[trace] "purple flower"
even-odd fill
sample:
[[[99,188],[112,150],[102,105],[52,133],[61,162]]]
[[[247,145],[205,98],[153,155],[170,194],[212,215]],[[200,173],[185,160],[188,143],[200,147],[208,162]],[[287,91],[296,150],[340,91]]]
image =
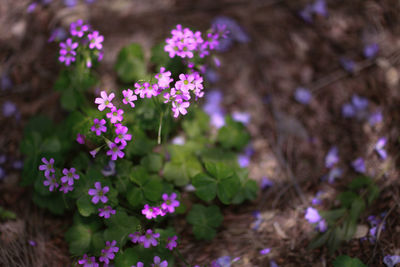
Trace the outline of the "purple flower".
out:
[[[100,136],[101,134],[101,132],[105,132],[107,131],[107,127],[105,126],[106,122],[104,119],[99,120],[99,119],[96,118],[93,120],[94,124],[91,128],[91,131],[95,132],[97,136]]]
[[[82,20],[77,20],[77,21],[70,24],[70,33],[72,36],[76,36],[80,38],[83,37],[84,33],[88,31],[89,30],[89,26],[84,24]]]
[[[400,256],[398,255],[389,255],[385,256],[383,260],[384,264],[388,267],[395,267],[396,264],[400,263]]]
[[[161,207],[162,209],[167,211],[170,213],[176,212],[175,211],[175,207],[178,207],[180,204],[178,200],[176,200],[177,195],[176,193],[172,193],[169,197],[168,194],[164,193],[162,196],[162,197],[164,201],[161,205]]]
[[[142,209],[142,214],[146,216],[147,220],[148,219],[156,218],[160,213],[160,209],[157,207],[151,207],[147,204],[145,204],[144,207],[144,209]]]
[[[34,2],[30,4],[29,4],[27,9],[27,13],[31,13],[36,9],[37,5],[37,4],[38,3]]]
[[[123,90],[122,92],[124,99],[123,97],[123,101],[122,99],[123,104],[127,105],[129,103],[132,108],[136,107],[134,106],[136,105],[132,102],[137,100],[137,96],[132,93],[134,92],[130,89],[126,89],[128,90]]]
[[[231,257],[229,256],[224,256],[217,259],[217,260],[212,262],[211,265],[211,267],[230,267],[231,265]]]
[[[342,57],[341,59],[340,57],[340,62],[345,71],[350,72],[348,73],[353,73],[355,70],[356,65],[354,61],[344,57]]]
[[[250,123],[251,115],[249,113],[245,112],[233,112],[232,115],[233,120],[236,121],[243,123],[244,125],[248,125],[249,121]]]
[[[338,148],[335,146],[331,148],[325,158],[325,167],[328,168],[332,168],[337,162],[338,164],[339,159],[338,152]]]
[[[7,160],[7,156],[5,154],[1,154],[0,157],[0,164],[4,164]]]
[[[112,123],[121,122],[123,120],[123,116],[121,115],[125,112],[121,109],[117,109],[116,107],[112,107],[109,113],[106,114],[107,118],[109,118],[111,122]]]
[[[154,264],[151,264],[151,267],[166,267],[168,266],[168,262],[165,260],[161,262],[161,261],[160,257],[156,256],[155,256],[153,260]]]
[[[136,232],[132,234],[129,234],[129,238],[131,238],[131,242],[134,243],[136,243],[141,242],[139,240],[141,236],[141,233],[140,232]]]
[[[127,134],[128,129],[127,127],[122,125],[123,124],[117,123],[119,124],[115,124],[116,128],[115,133],[116,131],[117,137],[116,135],[114,142],[117,143],[115,144],[120,143],[125,146],[128,143],[125,141],[130,141],[132,137],[132,135],[131,134]]]
[[[176,239],[177,241],[177,237],[176,235],[172,237],[168,237],[166,247],[167,248],[172,251],[176,246],[177,248],[177,244]]]
[[[145,248],[149,248],[152,244],[152,246],[157,246],[158,244],[157,238],[161,237],[159,233],[152,233],[154,232],[150,229],[148,229],[144,235],[139,238],[139,242],[142,243]]]
[[[77,135],[76,141],[80,144],[84,144],[85,142],[85,136],[79,133]]]
[[[61,177],[61,182],[64,183],[68,183],[68,185],[73,185],[74,183],[74,179],[77,180],[79,179],[79,175],[75,173],[76,171],[76,169],[74,168],[70,168],[70,170],[64,168],[62,172],[63,172],[64,176]]]
[[[302,19],[308,23],[312,23],[313,21],[313,5],[306,5],[299,13],[299,15]]]
[[[60,49],[59,54],[60,52],[59,60],[60,62],[64,62],[66,66],[69,66],[73,61],[74,63],[75,59],[76,54],[75,50],[78,46],[78,43],[76,42],[72,42],[72,38],[68,38],[65,43],[61,42],[60,45]]]
[[[102,262],[106,263],[104,264],[109,264],[109,261],[114,259],[115,255],[119,250],[119,248],[114,245],[116,245],[116,241],[114,239],[111,243],[108,241],[106,241],[106,246],[105,248],[101,250],[101,256],[99,257],[99,261]]]
[[[181,74],[180,73],[179,78],[180,80],[175,83],[175,88],[183,92],[187,92],[195,89],[195,86],[193,82],[194,80],[194,75],[188,74],[189,75]]]
[[[116,170],[115,168],[116,166],[115,161],[110,160],[107,165],[105,165],[101,171],[104,176],[112,176],[116,174]]]
[[[379,47],[378,44],[374,43],[367,45],[364,48],[363,53],[365,57],[369,59],[374,58],[379,51]]]
[[[144,267],[144,264],[141,262],[137,262],[136,266],[134,265],[130,266],[133,267]]]
[[[335,168],[330,169],[329,174],[328,172],[327,178],[329,183],[333,183],[334,182],[336,178],[340,178],[342,175],[343,174],[343,170],[340,168],[335,167]]]
[[[44,186],[49,186],[49,191],[51,191],[51,193],[54,189],[59,187],[59,184],[58,184],[54,174],[50,174],[52,175],[46,175],[46,180],[43,182]]]
[[[5,101],[3,105],[2,112],[5,118],[6,117],[10,117],[17,112],[17,107],[13,102],[9,101]]]
[[[381,111],[379,110],[376,112],[371,114],[368,119],[370,125],[373,126],[379,123],[383,120],[383,116]]]
[[[104,217],[106,219],[110,218],[112,214],[116,214],[116,210],[112,209],[112,207],[110,206],[106,206],[104,208],[100,208],[98,209],[100,218],[101,217]]]
[[[309,89],[300,87],[298,89],[297,87],[294,96],[297,102],[298,102],[305,105],[309,104],[312,98],[312,95]]]
[[[103,203],[105,203],[109,200],[108,199],[105,195],[108,191],[109,193],[109,187],[107,186],[101,187],[101,183],[99,182],[95,182],[95,188],[93,189],[94,188],[89,189],[88,193],[91,197],[92,195],[92,201],[95,205],[96,204],[100,201],[99,200]]]
[[[96,261],[95,257],[94,256],[92,257],[88,257],[87,254],[84,254],[82,260],[81,258],[78,262],[78,264],[83,265],[83,267],[99,267],[99,265]]]
[[[216,112],[218,113],[213,113],[210,117],[210,124],[218,129],[224,126],[225,124],[225,117],[222,113]]]
[[[239,156],[238,154],[238,158],[237,161],[239,165],[241,168],[245,168],[249,166],[250,162],[250,158],[246,155],[244,154],[240,154]]]
[[[316,0],[313,5],[313,9],[314,13],[325,17],[328,15],[326,8],[326,5],[325,0]]]
[[[109,145],[110,150],[108,150],[106,154],[109,156],[111,156],[111,160],[117,160],[118,156],[120,158],[123,158],[125,154],[125,153],[121,150],[125,148],[125,146],[121,144],[119,147],[117,144],[110,142]]]
[[[355,116],[356,115],[356,111],[352,104],[347,103],[342,106],[342,113],[343,117],[347,118],[351,118]]]
[[[47,178],[50,174],[51,173],[55,173],[54,166],[54,159],[52,158],[51,157],[49,161],[44,157],[41,159],[44,164],[39,166],[39,170],[46,172],[44,174]]]
[[[366,172],[366,168],[365,163],[362,157],[360,157],[358,158],[351,163],[351,164],[355,171],[360,173],[364,173]]]
[[[97,148],[93,150],[92,150],[89,152],[94,159],[96,155],[100,150],[100,146],[99,148]]]
[[[327,229],[327,224],[325,220],[323,219],[319,221],[317,228],[319,231],[320,232],[325,232]]]
[[[316,195],[312,200],[312,205],[318,205],[322,204],[322,202],[320,198],[320,196],[321,196],[323,192],[319,191],[318,191]]]
[[[264,190],[272,186],[273,184],[274,183],[265,176],[263,176],[261,182],[261,189]]]
[[[279,267],[275,261],[271,260],[270,263],[270,267]]]
[[[105,91],[101,91],[100,96],[101,94],[101,98],[96,98],[95,101],[96,104],[100,104],[99,105],[98,107],[99,111],[103,111],[106,107],[111,109],[112,108],[114,107],[112,103],[113,102],[111,102],[115,95],[116,94],[112,93],[108,96],[106,92]]]
[[[34,247],[38,245],[37,244],[34,240],[28,240],[29,245]]]
[[[57,41],[59,42],[65,40],[67,36],[67,33],[64,28],[60,27],[53,29],[48,41],[49,42]]]
[[[386,145],[387,139],[384,137],[379,139],[375,146],[375,150],[379,155],[381,158],[382,159],[386,159],[387,155],[387,153],[384,149],[385,143]]]
[[[316,223],[320,221],[321,220],[321,216],[319,215],[318,210],[315,209],[311,207],[308,207],[306,211],[305,218],[309,223]]]
[[[169,71],[164,71],[167,70],[163,67],[161,67],[159,73],[155,75],[155,77],[158,81],[158,84],[159,88],[164,89],[169,88],[170,84],[173,80],[171,77],[171,72]]]
[[[100,36],[98,31],[94,31],[93,33],[89,33],[88,35],[89,43],[89,48],[91,49],[95,49],[101,50],[102,48],[102,43],[104,40],[104,38],[101,34]]]
[[[77,5],[77,0],[63,0],[65,6],[71,8]]]
[[[232,45],[233,41],[236,41],[240,43],[246,43],[250,41],[250,39],[246,32],[244,31],[234,19],[228,17],[220,16],[222,17],[218,17],[213,21],[212,26],[212,28],[216,28],[219,26],[224,26],[225,28],[225,32],[228,31],[226,38],[223,38],[219,40],[219,45],[215,48],[219,51],[227,51],[230,47]]]
[[[68,184],[69,183],[62,183],[61,187],[60,187],[59,191],[64,192],[62,193],[66,194],[70,191],[73,191],[73,186]]]
[[[261,256],[262,255],[265,255],[269,253],[270,253],[270,248],[266,248],[260,251]]]
[[[358,110],[365,110],[368,106],[368,99],[359,96],[355,94],[355,95],[352,96],[352,103],[354,107]]]

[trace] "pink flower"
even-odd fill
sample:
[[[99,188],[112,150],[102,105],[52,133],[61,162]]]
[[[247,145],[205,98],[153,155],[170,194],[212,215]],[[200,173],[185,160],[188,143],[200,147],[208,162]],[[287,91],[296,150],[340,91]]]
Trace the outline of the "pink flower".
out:
[[[177,248],[177,244],[176,239],[177,241],[177,237],[176,235],[172,237],[168,237],[166,247],[167,248],[172,251],[176,246]]]
[[[99,111],[103,111],[106,107],[111,109],[113,107],[112,100],[115,96],[114,92],[113,94],[112,92],[109,96],[105,91],[101,91],[100,96],[101,94],[101,98],[96,98],[95,101],[96,104],[100,104],[99,105],[98,107]]]
[[[94,125],[91,127],[91,131],[95,132],[97,136],[100,136],[101,134],[101,132],[105,132],[107,131],[107,127],[105,126],[106,122],[104,119],[99,120],[99,119],[96,118],[92,121],[94,121]]]
[[[110,150],[108,150],[106,154],[109,156],[111,156],[111,160],[117,160],[118,156],[120,158],[123,158],[125,154],[121,151],[125,146],[126,145],[122,145],[118,146],[114,143],[111,142],[109,145]]]
[[[174,113],[174,118],[177,118],[179,115],[180,114],[184,115],[188,113],[187,112],[186,107],[187,109],[190,105],[190,102],[183,102],[183,100],[179,98],[176,98],[176,100],[172,102],[172,110]]]
[[[172,193],[171,196],[167,196],[169,195],[165,193],[162,196],[162,197],[164,201],[161,205],[161,207],[162,209],[167,211],[170,213],[176,212],[175,211],[175,207],[177,207],[181,204],[176,199],[177,196],[176,193]]]
[[[157,246],[158,244],[157,238],[161,237],[159,233],[152,233],[154,232],[150,229],[148,229],[144,235],[139,238],[139,242],[142,243],[145,248],[149,248],[151,246]]]
[[[77,21],[70,24],[70,32],[71,36],[76,36],[80,38],[83,37],[84,33],[89,30],[89,26],[88,25],[84,25],[82,20],[77,20]]]
[[[132,234],[129,234],[129,238],[131,238],[131,242],[134,243],[138,243],[141,236],[141,233],[140,232],[136,232]]]
[[[64,192],[64,194],[66,194],[70,191],[73,191],[73,186],[68,184],[69,183],[62,183],[62,186],[61,186],[59,191]]]
[[[46,172],[44,173],[45,177],[47,177],[51,174],[49,173],[55,173],[54,166],[54,159],[52,158],[51,157],[49,161],[44,157],[41,159],[44,164],[39,166],[39,170],[44,171]]]
[[[129,141],[132,139],[132,135],[131,134],[127,134],[128,130],[128,128],[127,127],[122,125],[122,124],[119,123],[114,125],[116,126],[115,132],[117,135],[115,138],[114,142],[117,144],[117,143],[121,143],[124,146],[126,146],[127,142],[125,141]]]
[[[87,254],[84,254],[82,260],[81,258],[78,262],[78,264],[85,266],[83,267],[99,267],[99,265],[96,261],[96,260],[94,256],[92,257],[88,257]]]
[[[113,210],[111,206],[105,206],[104,208],[100,208],[98,209],[99,213],[100,218],[101,217],[104,217],[106,219],[110,218],[110,217],[112,214],[116,214],[116,210]]]
[[[93,189],[94,188],[89,189],[88,193],[91,197],[92,195],[92,201],[95,205],[96,204],[100,201],[99,200],[103,203],[105,203],[109,200],[108,199],[105,195],[108,191],[109,193],[109,187],[107,186],[101,187],[101,183],[99,182],[95,182],[95,188]]]
[[[180,74],[179,77],[180,80],[175,83],[175,87],[183,92],[187,92],[190,90],[194,90],[195,88],[195,86],[193,82],[194,80],[194,75],[190,74],[186,75],[184,74]]]
[[[85,142],[85,136],[79,133],[77,135],[76,141],[80,144],[84,144]]]
[[[104,264],[109,264],[109,261],[113,259],[114,259],[115,255],[119,250],[120,249],[116,246],[116,242],[114,239],[111,243],[108,241],[106,241],[106,246],[105,248],[101,250],[101,256],[99,257],[99,261],[102,262],[106,263]]]
[[[155,256],[153,260],[154,262],[155,263],[150,266],[153,267],[166,267],[168,266],[168,262],[165,260],[161,262],[161,261],[160,257],[156,256]]]
[[[137,96],[132,93],[134,92],[130,89],[127,89],[122,91],[123,97],[124,97],[122,101],[125,105],[129,103],[132,108],[136,107],[134,106],[136,105],[132,102],[137,100]]]
[[[53,173],[50,177],[50,175],[46,176],[46,180],[43,182],[44,186],[49,186],[49,191],[53,191],[54,189],[59,187],[59,184],[58,184],[54,174]]]
[[[89,44],[89,48],[92,49],[97,48],[95,49],[101,50],[102,48],[102,43],[104,40],[104,38],[101,34],[100,36],[98,31],[94,31],[93,33],[88,34]]]
[[[123,119],[123,116],[121,115],[125,112],[121,109],[117,109],[116,107],[112,107],[109,113],[106,114],[107,118],[109,118],[111,122],[113,124],[119,121],[120,123]]]
[[[76,171],[76,169],[74,168],[70,168],[70,170],[69,170],[65,168],[64,167],[63,172],[64,176],[61,177],[61,182],[64,183],[68,183],[68,185],[72,186],[74,183],[74,179],[77,180],[79,179],[79,175],[75,173]]]
[[[146,216],[147,220],[148,219],[156,218],[160,213],[160,209],[157,207],[151,207],[147,204],[145,204],[144,207],[143,211],[142,209],[142,214]]]
[[[174,80],[169,76],[171,76],[171,72],[169,71],[165,71],[165,68],[163,67],[161,67],[159,73],[155,75],[155,77],[158,81],[158,84],[159,88],[164,89],[169,88],[170,83]]]

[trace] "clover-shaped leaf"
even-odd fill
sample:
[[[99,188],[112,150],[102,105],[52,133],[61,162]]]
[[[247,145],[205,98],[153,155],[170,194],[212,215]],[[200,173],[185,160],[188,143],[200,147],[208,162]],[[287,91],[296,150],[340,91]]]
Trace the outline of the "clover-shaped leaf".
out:
[[[192,208],[187,217],[188,222],[193,225],[193,232],[196,238],[198,239],[211,240],[215,236],[216,232],[216,228],[219,227],[223,220],[223,217],[218,207],[214,205],[207,207],[199,204],[195,204]]]

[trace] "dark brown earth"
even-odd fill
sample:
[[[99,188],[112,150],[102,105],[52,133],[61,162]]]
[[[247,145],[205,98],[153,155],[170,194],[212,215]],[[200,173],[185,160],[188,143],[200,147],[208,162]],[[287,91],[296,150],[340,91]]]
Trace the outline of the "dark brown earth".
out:
[[[43,113],[57,119],[64,115],[58,104],[58,94],[51,89],[60,68],[57,62],[57,45],[46,42],[53,26],[65,26],[78,18],[86,19],[105,36],[105,58],[99,70],[103,88],[117,88],[112,67],[119,49],[132,42],[139,42],[147,49],[167,36],[171,28],[180,23],[201,30],[206,30],[215,16],[225,15],[235,19],[251,37],[251,43],[237,44],[229,51],[219,55],[222,65],[218,72],[221,80],[214,86],[224,92],[224,104],[228,111],[247,111],[253,116],[249,126],[255,151],[250,167],[251,177],[258,180],[267,175],[275,184],[272,188],[261,193],[256,202],[224,209],[225,221],[217,236],[211,243],[195,241],[183,218],[177,218],[176,223],[182,237],[180,247],[186,259],[196,264],[204,264],[222,256],[242,257],[236,266],[268,266],[271,258],[281,266],[330,266],[335,256],[342,254],[358,257],[369,266],[384,266],[382,260],[385,255],[400,254],[400,193],[399,167],[400,83],[400,3],[394,0],[380,0],[328,1],[329,18],[318,17],[313,24],[304,23],[296,14],[308,1],[269,0],[259,1],[234,0],[209,1],[161,0],[139,1],[117,0],[99,0],[90,7],[81,4],[72,9],[66,8],[58,1],[45,8],[37,8],[31,15],[26,12],[27,0],[0,0],[0,73],[8,73],[13,85],[10,89],[0,91],[0,107],[7,99],[16,103],[21,115],[20,121],[0,116],[0,152],[12,159],[21,159],[18,148],[24,124],[34,114]],[[335,205],[335,197],[354,176],[348,163],[360,156],[365,158],[368,173],[375,179],[381,189],[380,198],[363,215],[360,225],[366,225],[368,215],[391,211],[385,219],[386,227],[379,237],[376,245],[354,239],[340,247],[332,257],[325,248],[310,251],[306,248],[315,232],[304,218],[304,211],[317,191],[324,190],[322,209],[326,210]],[[17,212],[17,220],[0,222],[0,262],[7,257],[15,258],[16,266],[69,266],[71,262],[63,235],[68,226],[68,219],[54,216],[35,207],[30,200],[30,189],[18,187],[19,175],[8,160],[6,164],[7,176],[0,184],[0,205]],[[368,98],[373,107],[381,107],[385,121],[373,128],[367,123],[342,119],[341,107],[354,93]],[[332,145],[338,146],[345,175],[332,185],[319,179],[328,172],[324,167],[324,157]],[[294,89],[299,86],[309,87],[314,93],[314,98],[308,107],[293,100]],[[373,150],[374,143],[382,136],[388,137],[388,159],[382,162]],[[379,56],[373,60],[366,60],[361,56],[364,43],[378,42],[380,49]],[[347,74],[341,67],[338,59],[343,56],[353,59],[359,65],[354,74]],[[264,219],[258,231],[251,230],[254,219],[252,212],[260,210]],[[258,252],[267,246],[272,252],[262,257]],[[36,240],[37,247],[29,246],[28,240]]]

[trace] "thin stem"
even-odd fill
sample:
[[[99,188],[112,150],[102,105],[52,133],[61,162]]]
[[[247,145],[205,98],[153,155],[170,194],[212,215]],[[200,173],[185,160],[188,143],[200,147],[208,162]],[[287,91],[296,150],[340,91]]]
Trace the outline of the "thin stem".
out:
[[[161,136],[162,124],[164,112],[161,112],[160,117],[160,121],[158,131],[158,136],[157,141],[158,139],[158,145],[162,144],[161,143]]]

